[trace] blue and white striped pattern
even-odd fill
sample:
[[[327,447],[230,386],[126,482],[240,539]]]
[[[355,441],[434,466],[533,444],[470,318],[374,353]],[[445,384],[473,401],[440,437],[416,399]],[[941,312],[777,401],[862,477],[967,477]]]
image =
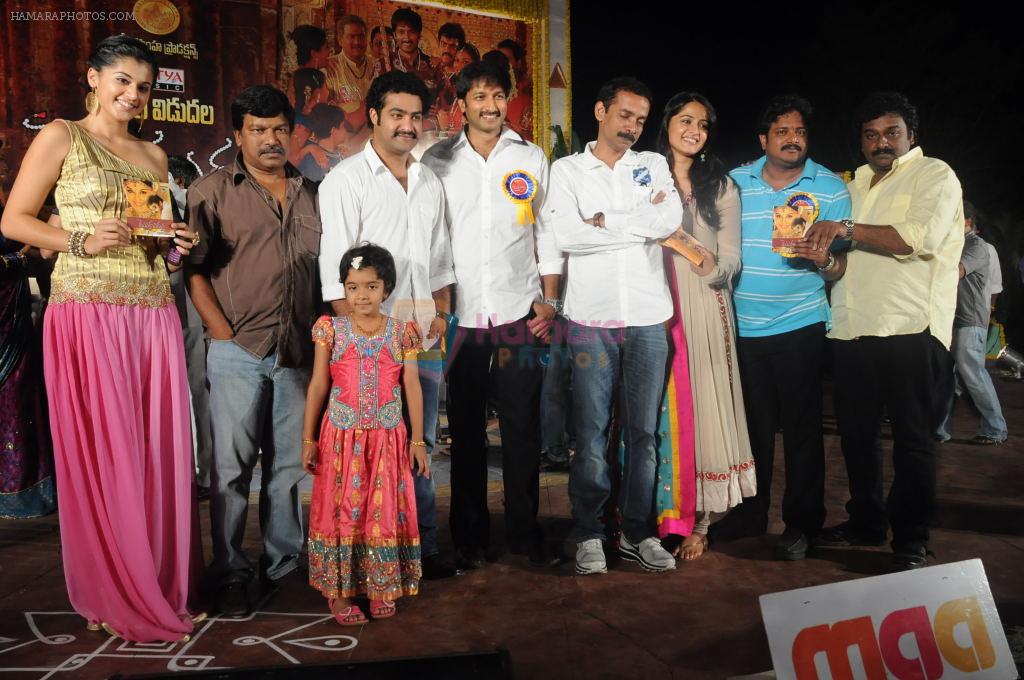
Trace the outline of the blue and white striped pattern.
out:
[[[850,217],[852,212],[851,199],[844,183],[838,176],[808,159],[801,178],[778,192],[763,182],[761,174],[765,161],[764,156],[753,164],[733,169],[730,174],[740,187],[742,206],[742,243],[741,247],[742,269],[735,286],[734,299],[739,336],[760,337],[780,334],[821,322],[831,327],[831,315],[825,293],[824,282],[811,262],[797,258],[786,258],[771,251],[774,207],[784,205],[792,193],[803,192],[813,194],[820,204],[819,220],[837,220]]]

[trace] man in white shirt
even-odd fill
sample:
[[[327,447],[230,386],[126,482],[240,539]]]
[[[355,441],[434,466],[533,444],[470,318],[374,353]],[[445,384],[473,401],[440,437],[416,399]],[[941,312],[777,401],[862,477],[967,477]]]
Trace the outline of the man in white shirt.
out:
[[[443,182],[446,199],[446,220],[451,238],[456,278],[455,301],[459,326],[450,356],[447,403],[452,443],[452,495],[450,520],[458,567],[478,568],[489,545],[489,515],[487,504],[486,430],[488,386],[493,385],[501,429],[505,521],[510,552],[526,555],[535,566],[554,566],[560,560],[547,549],[538,520],[540,440],[540,397],[543,374],[542,355],[551,322],[562,303],[557,298],[563,259],[539,211],[548,181],[548,163],[543,151],[503,125],[511,86],[509,72],[483,60],[467,66],[454,78],[456,100],[468,124],[462,132],[429,148],[422,160]]]
[[[318,191],[323,231],[319,261],[323,300],[329,301],[336,316],[349,313],[339,269],[342,256],[350,247],[367,241],[388,249],[395,259],[397,278],[394,290],[382,306],[384,314],[415,323],[407,341],[427,351],[440,343],[450,309],[450,285],[455,282],[449,238],[444,220],[444,198],[441,183],[430,169],[410,155],[422,132],[422,118],[429,105],[429,95],[423,82],[413,74],[395,70],[374,79],[367,94],[367,116],[373,135],[361,152],[341,162],[326,176]],[[454,567],[440,556],[436,537],[434,485],[430,478],[414,475],[424,578],[441,578],[455,574]],[[424,438],[430,455],[435,442],[441,370],[430,370],[428,361],[420,370],[424,407]]]
[[[891,524],[894,567],[902,570],[926,566],[930,523],[935,513],[936,475],[934,432],[946,403],[941,381],[952,380],[950,350],[956,306],[959,262],[965,239],[961,186],[953,170],[941,160],[925,156],[917,143],[918,111],[901,93],[887,92],[870,94],[858,111],[862,152],[868,164],[859,168],[849,188],[853,204],[853,220],[815,222],[804,238],[810,246],[824,251],[837,237],[854,243],[840,268],[845,270],[832,292],[835,407],[850,487],[849,520],[820,534],[816,542],[823,545],[882,545]],[[882,455],[879,434],[883,409],[892,417],[894,479],[887,499],[883,498]]]
[[[659,404],[664,389],[669,348],[664,322],[672,316],[673,308],[663,266],[663,253],[656,240],[669,236],[681,224],[682,208],[667,162],[660,154],[631,151],[646,122],[652,97],[649,89],[635,78],[616,78],[604,84],[598,94],[594,113],[599,123],[598,138],[581,153],[558,160],[552,167],[544,215],[554,232],[557,246],[568,254],[568,281],[564,312],[569,321],[568,344],[573,362],[577,452],[571,466],[569,488],[574,525],[572,534],[577,543],[576,569],[579,574],[604,573],[607,569],[602,543],[606,531],[602,519],[612,490],[606,456],[612,404],[617,387],[621,393],[620,413],[626,453],[619,504],[622,515],[621,556],[655,572],[675,568],[675,561],[655,537],[654,498],[656,479],[656,423]]]

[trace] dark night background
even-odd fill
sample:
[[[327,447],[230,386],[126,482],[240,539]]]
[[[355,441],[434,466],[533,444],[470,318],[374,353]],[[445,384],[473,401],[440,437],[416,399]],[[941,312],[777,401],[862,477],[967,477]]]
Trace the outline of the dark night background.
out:
[[[810,156],[834,171],[851,170],[864,163],[854,132],[853,112],[866,93],[878,90],[901,90],[917,106],[920,120],[919,142],[926,154],[949,162],[960,179],[966,196],[982,212],[982,235],[1000,250],[1005,285],[996,316],[1008,324],[1018,348],[1023,345],[1021,281],[1015,267],[1024,250],[1019,180],[1014,175],[1024,153],[1016,93],[1024,76],[1024,42],[1006,4],[964,3],[958,9],[913,3],[865,5],[857,2],[828,5],[633,2],[612,5],[577,0],[571,4],[573,129],[583,143],[597,136],[592,102],[602,82],[615,75],[634,75],[649,85],[656,95],[649,121],[636,149],[653,149],[665,101],[679,90],[701,91],[717,108],[719,124],[714,150],[730,167],[761,156],[755,123],[761,107],[772,95],[794,91],[809,99],[815,110],[810,142]]]

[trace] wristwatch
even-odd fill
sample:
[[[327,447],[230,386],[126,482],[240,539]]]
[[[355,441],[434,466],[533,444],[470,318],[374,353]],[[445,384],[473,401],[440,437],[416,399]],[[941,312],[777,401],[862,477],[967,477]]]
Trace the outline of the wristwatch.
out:
[[[838,221],[846,228],[846,232],[845,236],[846,240],[852,241],[855,227],[855,223],[852,219],[846,218]]]
[[[563,301],[560,299],[548,299],[546,298],[542,300],[542,304],[548,305],[554,308],[556,314],[561,314],[563,309]]]

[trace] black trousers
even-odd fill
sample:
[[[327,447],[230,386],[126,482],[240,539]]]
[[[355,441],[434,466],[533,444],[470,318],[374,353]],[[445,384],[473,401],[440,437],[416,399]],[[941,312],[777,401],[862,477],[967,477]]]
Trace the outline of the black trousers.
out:
[[[504,513],[508,543],[513,550],[524,551],[544,540],[537,518],[539,495],[539,466],[541,445],[540,420],[540,398],[544,368],[541,358],[548,350],[526,327],[527,317],[512,323],[485,329],[458,328],[448,374],[447,405],[451,437],[451,501],[450,524],[455,548],[487,548],[490,540],[490,526],[487,502],[486,424],[488,396],[492,395],[499,414],[505,503]]]
[[[934,514],[936,489],[936,462],[933,437],[936,424],[935,399],[940,378],[937,370],[948,363],[948,352],[927,330],[920,333],[882,337],[873,336],[835,342],[835,403],[851,498],[847,505],[850,521],[856,530],[883,537],[891,522],[894,548],[926,546],[929,536],[928,528]],[[887,502],[883,502],[880,427],[884,408],[890,417],[893,437],[893,479]]]
[[[820,532],[824,521],[824,454],[822,416],[822,367],[825,349],[825,327],[823,322],[793,331],[765,337],[739,337],[737,347],[749,436],[756,467],[757,494],[739,507],[747,525],[763,531],[767,526],[771,497],[776,433],[781,424],[785,461],[785,488],[782,506],[782,517],[787,529],[796,529],[812,536]]]

